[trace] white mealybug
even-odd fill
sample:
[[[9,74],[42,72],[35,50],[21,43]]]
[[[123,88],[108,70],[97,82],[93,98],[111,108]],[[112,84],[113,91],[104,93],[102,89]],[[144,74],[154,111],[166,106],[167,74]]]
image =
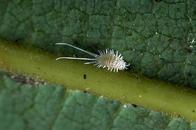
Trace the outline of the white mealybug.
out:
[[[111,71],[118,72],[118,70],[122,70],[127,69],[127,68],[129,65],[130,64],[126,64],[126,63],[123,59],[122,55],[117,52],[119,51],[115,51],[111,49],[107,49],[104,51],[99,51],[98,50],[99,54],[95,54],[82,49],[67,43],[56,43],[56,45],[65,45],[81,51],[86,53],[90,55],[91,56],[95,57],[93,58],[85,58],[69,57],[59,57],[55,60],[66,59],[82,60],[89,61],[84,64],[93,64],[100,68],[101,67],[106,68]]]

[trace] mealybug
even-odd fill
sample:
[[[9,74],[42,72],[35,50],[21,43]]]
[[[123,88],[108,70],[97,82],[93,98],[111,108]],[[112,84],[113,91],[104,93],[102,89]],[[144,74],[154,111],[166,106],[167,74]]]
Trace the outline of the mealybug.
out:
[[[122,55],[117,52],[119,51],[115,51],[111,49],[107,49],[104,51],[99,51],[98,50],[99,54],[95,54],[82,49],[67,43],[56,43],[56,45],[65,45],[81,51],[86,53],[89,54],[89,55],[95,57],[93,58],[85,58],[69,57],[60,57],[55,60],[66,59],[82,60],[89,61],[84,64],[93,64],[100,68],[101,67],[106,68],[111,71],[118,72],[118,70],[122,70],[126,69],[129,64],[128,64],[123,60],[123,56]]]

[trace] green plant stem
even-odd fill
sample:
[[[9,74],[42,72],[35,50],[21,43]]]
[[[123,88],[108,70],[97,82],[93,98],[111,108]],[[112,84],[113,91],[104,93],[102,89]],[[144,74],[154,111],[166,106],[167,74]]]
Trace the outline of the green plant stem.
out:
[[[194,112],[196,109],[196,91],[192,89],[181,87],[167,83],[157,80],[149,79],[143,76],[134,74],[124,71],[116,73],[107,71],[107,70],[98,68],[92,65],[83,65],[84,62],[71,60],[61,60],[57,61],[55,56],[39,50],[36,50],[19,47],[10,44],[4,41],[0,41],[0,67],[4,70],[12,72],[17,73],[27,74],[33,76],[37,76],[48,81],[53,82],[64,85],[69,88],[74,89],[86,90],[101,95],[118,100],[124,103],[131,103],[144,106],[151,109],[165,112],[170,114],[174,116],[180,115],[190,120],[196,121],[196,112]]]

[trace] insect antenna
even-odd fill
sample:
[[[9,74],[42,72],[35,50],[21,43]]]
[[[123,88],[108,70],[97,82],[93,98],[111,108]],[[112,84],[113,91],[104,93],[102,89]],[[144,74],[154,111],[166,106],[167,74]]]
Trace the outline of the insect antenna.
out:
[[[65,45],[73,48],[81,51],[94,57],[97,57],[98,55],[94,53],[92,53],[90,52],[75,46],[67,43],[56,43],[56,45]]]
[[[93,58],[84,58],[70,57],[59,57],[55,60],[65,59],[78,60],[92,61],[95,61],[97,59]]]

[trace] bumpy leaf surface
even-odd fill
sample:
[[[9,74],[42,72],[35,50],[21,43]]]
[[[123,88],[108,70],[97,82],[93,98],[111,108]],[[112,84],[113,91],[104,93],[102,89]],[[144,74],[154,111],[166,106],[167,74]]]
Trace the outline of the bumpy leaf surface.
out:
[[[16,82],[4,75],[0,75],[0,130],[29,130],[33,129],[40,130],[96,130],[150,130],[194,130],[196,129],[196,123],[191,123],[181,118],[171,117],[162,113],[150,110],[139,106],[133,105],[124,105],[117,101],[108,99],[101,96],[99,97],[92,94],[80,91],[74,90],[67,90],[61,86],[48,84],[46,85],[39,85],[39,86],[27,84],[19,83]]]
[[[172,1],[168,0],[101,0],[97,1],[91,0],[25,0],[2,0],[0,3],[0,37],[6,39],[14,41],[19,41],[25,43],[32,43],[30,44],[50,51],[59,52],[63,52],[65,49],[60,49],[54,46],[54,42],[65,42],[79,44],[78,46],[82,47],[94,52],[98,49],[113,48],[122,52],[126,60],[132,64],[132,70],[140,72],[152,77],[157,77],[164,80],[176,83],[184,84],[189,86],[196,87],[196,44],[195,40],[196,36],[196,0],[176,0]],[[65,54],[74,54],[70,51]]]

